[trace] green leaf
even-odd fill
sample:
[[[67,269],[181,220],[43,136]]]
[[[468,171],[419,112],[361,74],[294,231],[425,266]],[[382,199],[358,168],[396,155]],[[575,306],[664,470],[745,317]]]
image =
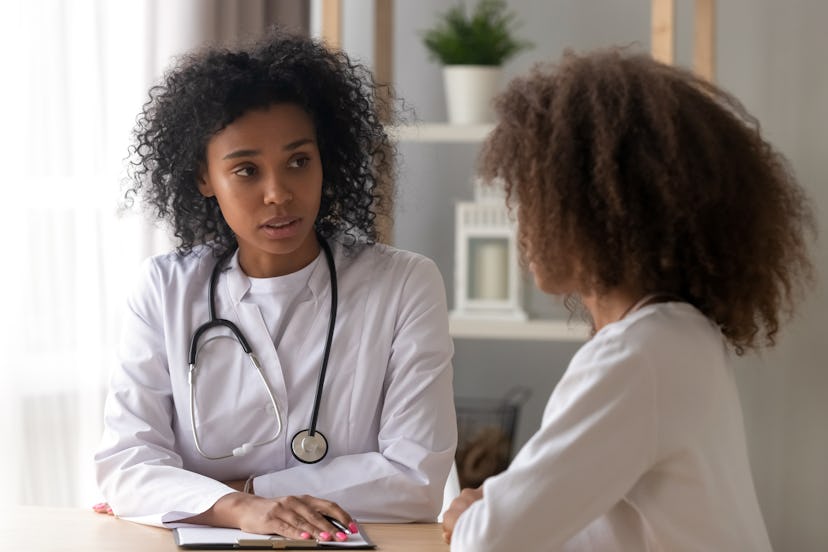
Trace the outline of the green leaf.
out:
[[[480,0],[473,13],[467,15],[464,4],[457,4],[440,15],[435,26],[423,32],[423,41],[429,53],[429,57],[446,65],[462,64],[499,66],[521,51],[533,47],[532,43],[514,38],[512,32],[517,23],[515,14],[507,11],[505,2],[501,0]]]

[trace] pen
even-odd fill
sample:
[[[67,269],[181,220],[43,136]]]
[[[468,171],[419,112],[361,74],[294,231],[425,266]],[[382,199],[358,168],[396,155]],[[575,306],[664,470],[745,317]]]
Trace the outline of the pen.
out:
[[[337,528],[340,531],[350,536],[352,533],[343,523],[336,519],[332,517],[325,514],[322,514],[324,518]]]

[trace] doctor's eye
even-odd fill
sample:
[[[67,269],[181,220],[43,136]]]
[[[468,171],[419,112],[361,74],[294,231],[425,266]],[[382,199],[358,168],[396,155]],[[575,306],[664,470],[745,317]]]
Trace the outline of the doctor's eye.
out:
[[[288,163],[288,168],[303,168],[307,166],[310,162],[310,157],[306,154],[300,154],[292,157]]]
[[[255,175],[257,171],[255,167],[250,165],[244,165],[233,170],[232,173],[237,176],[245,177],[249,177]]]

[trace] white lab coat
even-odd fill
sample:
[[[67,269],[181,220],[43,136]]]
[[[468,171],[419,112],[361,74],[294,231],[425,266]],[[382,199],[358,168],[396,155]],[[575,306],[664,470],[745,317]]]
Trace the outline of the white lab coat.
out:
[[[140,522],[162,526],[207,510],[220,498],[233,490],[220,482],[253,476],[256,494],[269,497],[307,494],[336,501],[358,520],[398,522],[434,520],[440,510],[445,480],[453,461],[456,439],[451,360],[453,346],[448,331],[446,300],[442,279],[434,263],[424,257],[382,245],[362,246],[351,252],[331,240],[338,275],[338,314],[317,427],[327,438],[330,451],[321,463],[310,465],[297,461],[289,451],[292,436],[309,425],[329,319],[331,282],[323,254],[315,262],[301,296],[291,308],[277,349],[256,304],[248,296],[250,281],[233,257],[216,284],[216,315],[234,322],[243,332],[260,361],[282,412],[284,426],[276,442],[258,447],[245,456],[208,461],[196,451],[191,430],[187,356],[193,331],[209,319],[207,292],[215,258],[203,247],[184,257],[173,253],[149,259],[126,311],[119,365],[113,370],[105,412],[105,431],[95,459],[99,485],[117,516]],[[224,454],[243,443],[266,440],[274,432],[275,420],[259,376],[240,347],[225,338],[207,343],[199,354],[196,404],[200,443],[209,455]]]
[[[770,551],[770,544],[753,486],[737,389],[721,333],[699,311],[685,303],[661,303],[647,306],[604,328],[577,352],[549,400],[539,431],[525,444],[506,471],[484,482],[484,496],[459,517],[452,536],[451,552],[478,552],[510,550],[623,552],[628,551]]]

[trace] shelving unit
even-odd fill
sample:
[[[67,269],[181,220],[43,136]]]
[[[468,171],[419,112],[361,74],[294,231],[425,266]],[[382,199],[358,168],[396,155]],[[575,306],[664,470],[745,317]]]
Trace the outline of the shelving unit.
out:
[[[561,320],[537,319],[525,321],[494,320],[452,317],[450,321],[450,334],[456,338],[477,339],[538,340],[564,342],[582,342],[589,338],[590,330],[584,323]],[[495,126],[491,124],[467,125],[454,125],[443,123],[421,123],[417,124],[387,127],[392,139],[401,142],[430,143],[481,143]],[[711,81],[715,79],[715,0],[693,0],[695,21],[693,38],[694,44],[693,66],[696,72]],[[651,29],[652,53],[655,58],[668,63],[674,62],[676,15],[675,0],[651,0]],[[387,24],[375,46],[375,51],[382,55],[379,71],[385,82],[391,82],[391,62],[387,53],[390,49],[392,34],[389,30],[393,0],[377,0],[379,6],[378,17],[381,26]],[[342,0],[323,0],[337,3]]]
[[[389,136],[394,140],[404,142],[437,143],[443,142],[448,143],[478,143],[483,141],[488,134],[494,128],[494,124],[455,125],[444,123],[423,123],[414,125],[394,126],[388,128]]]
[[[450,333],[453,338],[535,341],[569,342],[576,343],[586,341],[590,335],[590,330],[585,324],[578,322],[570,322],[563,320],[544,320],[536,319],[525,321],[491,320],[483,319],[450,317]]]
[[[590,329],[583,323],[549,319],[533,319],[525,321],[450,316],[450,333],[452,337],[462,339],[511,340],[530,341],[567,342],[576,343],[586,341],[590,334]],[[481,143],[493,128],[494,124],[455,125],[444,123],[421,123],[412,125],[390,126],[386,129],[392,139],[401,142],[428,143]]]

